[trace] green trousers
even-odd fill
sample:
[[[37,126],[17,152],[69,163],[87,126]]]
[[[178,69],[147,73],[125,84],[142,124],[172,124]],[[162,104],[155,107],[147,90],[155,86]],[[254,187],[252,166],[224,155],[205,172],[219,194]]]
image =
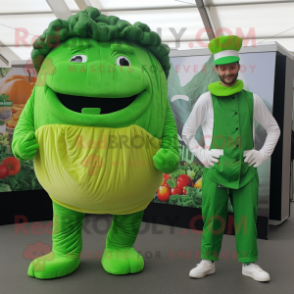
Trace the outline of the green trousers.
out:
[[[241,188],[237,189],[225,188],[218,187],[218,184],[205,176],[205,171],[204,171],[202,183],[202,214],[204,223],[201,246],[201,259],[218,260],[221,247],[222,240],[226,225],[228,201],[228,197],[230,197],[234,212],[235,239],[238,257],[238,261],[243,262],[254,262],[258,260],[257,237],[257,230],[256,225],[258,209],[258,201],[259,181],[258,172],[256,175],[250,182]]]

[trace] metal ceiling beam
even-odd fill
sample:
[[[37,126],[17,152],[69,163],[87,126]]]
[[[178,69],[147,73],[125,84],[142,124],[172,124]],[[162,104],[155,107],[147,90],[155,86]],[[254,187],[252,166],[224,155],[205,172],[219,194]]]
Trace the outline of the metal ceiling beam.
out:
[[[0,56],[0,61],[1,61],[7,66],[9,66],[9,62],[1,53]]]
[[[85,10],[87,7],[88,6],[93,6],[90,0],[75,0],[75,2],[81,11]]]
[[[72,13],[68,7],[64,0],[46,0],[46,1],[54,14],[59,19],[67,20],[72,14]]]
[[[9,48],[0,41],[0,64],[4,63],[6,66],[10,66],[11,61],[14,60],[20,60],[22,59]],[[8,65],[7,63],[8,61]]]
[[[178,6],[166,6],[138,8],[128,8],[106,9],[99,9],[99,7],[94,3],[98,1],[96,0],[92,0],[89,2],[94,4],[88,6],[94,6],[98,8],[101,12],[101,13],[126,11],[134,11],[155,10],[166,10],[181,9],[192,8],[191,6],[195,7],[194,4],[187,3],[188,5]],[[268,2],[270,1],[260,2],[244,2],[238,3],[234,2],[225,4],[205,4],[204,7],[207,8],[217,7],[228,6],[252,5],[256,5],[277,4],[290,3],[294,3],[294,0],[290,0],[292,1],[274,1]],[[51,14],[51,12],[47,11],[41,11],[37,12],[33,11],[35,12],[16,12],[0,13],[0,17],[2,15],[22,15],[43,14]],[[79,11],[80,10],[71,10],[71,13],[75,13]],[[210,2],[206,0],[205,2]],[[83,1],[85,0],[80,0]]]
[[[173,6],[171,7],[159,7],[139,8],[127,8],[107,9],[101,9],[101,10],[97,7],[101,12],[102,13],[112,12],[129,11],[141,11],[152,10],[150,11],[157,10],[170,10],[189,9],[187,8],[191,9],[191,6],[181,6],[177,7]],[[39,12],[14,12],[4,13],[0,13],[0,17],[2,14],[3,16],[8,15],[23,15],[42,14],[52,14],[52,12],[48,11],[41,11]],[[71,10],[71,13],[76,13],[80,11],[81,10]],[[197,8],[194,4],[193,6],[195,9]]]
[[[271,41],[271,39],[293,39],[294,41],[294,36],[280,37],[282,36],[277,36],[272,38],[270,37],[261,37],[255,38],[256,42],[261,41],[265,39],[267,41]],[[200,39],[202,40],[191,39],[179,40],[171,39],[169,40],[161,40],[164,42],[173,42],[177,41],[188,42],[204,41],[202,42],[209,41],[211,40],[207,39]],[[252,40],[252,38],[242,38],[242,40]]]
[[[90,2],[91,2],[93,7],[95,7],[99,9],[99,11],[103,11],[103,7],[101,3],[100,4],[100,0],[90,0]]]
[[[195,2],[199,11],[203,24],[206,30],[207,35],[208,35],[210,41],[215,38],[215,36],[214,25],[213,25],[211,20],[208,15],[207,11],[204,5],[203,0],[195,0]]]
[[[166,6],[158,7],[150,7],[126,8],[105,9],[101,10],[102,13],[112,12],[129,11],[145,11],[152,10],[150,11],[157,10],[171,10],[186,9],[197,8],[196,6],[191,4],[192,5],[178,6],[170,6],[164,7]]]
[[[294,41],[294,36],[277,36],[270,38],[272,37],[265,36],[267,37],[262,36],[254,39],[256,39],[256,41],[264,40],[264,39],[268,40],[275,39],[293,39]],[[199,40],[193,39],[187,39],[181,40],[172,39],[168,40],[161,40],[164,42],[173,42],[178,41],[187,42],[204,41],[202,42],[209,41],[211,40],[207,39],[203,39]],[[12,44],[14,45],[1,45],[0,43],[0,48],[3,47],[13,47],[17,46],[19,47],[26,46],[22,44],[18,45]],[[252,40],[252,38],[243,38],[243,40]]]
[[[48,14],[52,15],[54,13],[51,11],[37,11],[39,12],[33,11],[35,12],[12,12],[4,13],[0,13],[0,16],[9,16],[26,15],[33,15]]]
[[[215,7],[230,6],[255,5],[259,5],[276,4],[281,4],[290,3],[294,3],[294,1],[292,0],[288,1],[274,1],[254,2],[235,2],[220,4],[216,4],[210,3],[212,4],[206,4],[205,7]],[[206,0],[205,2],[211,2]]]

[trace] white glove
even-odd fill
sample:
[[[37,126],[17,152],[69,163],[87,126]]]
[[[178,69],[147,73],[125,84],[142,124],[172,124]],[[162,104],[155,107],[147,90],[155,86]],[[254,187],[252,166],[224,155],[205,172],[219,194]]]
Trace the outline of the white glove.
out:
[[[202,163],[208,168],[209,168],[215,164],[213,163],[217,163],[220,161],[216,158],[218,158],[225,153],[223,149],[212,149],[210,150],[204,149],[204,155],[202,159]]]
[[[247,162],[249,166],[254,165],[255,168],[261,165],[269,156],[264,153],[260,151],[258,151],[254,149],[250,150],[244,150],[243,157],[245,157],[244,162]]]

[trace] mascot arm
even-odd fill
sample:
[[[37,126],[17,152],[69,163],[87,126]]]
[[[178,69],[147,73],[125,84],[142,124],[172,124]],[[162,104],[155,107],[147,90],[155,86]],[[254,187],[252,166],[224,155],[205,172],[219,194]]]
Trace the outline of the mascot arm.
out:
[[[34,88],[32,94],[26,103],[15,129],[13,136],[12,145],[12,151],[15,157],[20,160],[27,160],[31,159],[35,157],[39,147],[36,137],[35,133],[34,122]]]
[[[179,146],[177,134],[177,128],[176,124],[171,108],[169,101],[167,99],[167,110],[161,146],[153,158],[156,168],[161,171],[165,173],[170,173],[177,169],[180,161]]]

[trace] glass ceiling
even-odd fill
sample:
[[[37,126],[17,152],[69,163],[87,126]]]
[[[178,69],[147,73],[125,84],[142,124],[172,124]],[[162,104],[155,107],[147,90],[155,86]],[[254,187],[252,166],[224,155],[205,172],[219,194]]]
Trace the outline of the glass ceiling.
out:
[[[140,21],[149,25],[150,29],[159,33],[163,42],[173,48],[183,49],[208,47],[209,38],[204,29],[203,21],[194,0],[149,0],[144,1],[126,0],[122,1],[114,0],[0,0],[0,54],[10,61],[19,59],[26,60],[30,59],[30,53],[32,49],[32,44],[37,36],[41,35],[51,21],[57,18],[55,9],[62,1],[68,6],[68,14],[75,14],[82,6],[91,5],[101,10],[104,15],[115,15],[132,23]],[[262,42],[275,41],[294,54],[294,1],[258,0],[260,1],[246,0],[203,0],[209,21],[216,35],[236,34],[244,39],[248,38],[247,45],[252,45],[252,38],[258,43]]]

